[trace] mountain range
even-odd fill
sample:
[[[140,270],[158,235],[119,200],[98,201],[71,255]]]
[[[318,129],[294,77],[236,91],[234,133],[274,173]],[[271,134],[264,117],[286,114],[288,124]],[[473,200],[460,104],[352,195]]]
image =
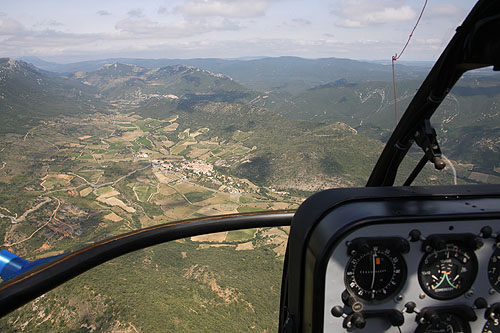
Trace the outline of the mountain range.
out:
[[[248,110],[259,109],[270,119],[275,119],[277,113],[293,119],[321,124],[341,123],[373,139],[385,142],[395,124],[395,117],[392,82],[386,78],[390,77],[390,66],[335,58],[313,60],[291,57],[244,60],[198,59],[177,60],[173,59],[121,59],[128,63],[109,63],[104,60],[62,65],[29,59],[45,68],[39,69],[25,62],[5,58],[0,65],[0,74],[3,98],[0,102],[4,129],[19,129],[20,119],[38,119],[48,116],[86,112],[105,111],[105,105],[113,105],[148,117],[165,118],[179,111],[187,112],[192,122],[199,122],[198,115],[193,115],[194,110],[214,109],[210,103],[222,103],[224,110],[229,105],[235,110],[245,106]],[[473,164],[472,169],[498,176],[496,169],[500,165],[498,105],[500,101],[498,78],[482,71],[465,76],[452,91],[432,120],[437,129],[446,154],[464,164]],[[399,118],[423,79],[424,67],[398,66],[397,92]],[[215,129],[223,123],[243,131],[251,130],[242,119],[236,127],[223,119],[215,123]],[[45,72],[46,68],[63,72],[72,69],[93,69],[68,73]],[[212,112],[211,118],[203,119],[207,123],[216,118]],[[263,128],[271,129],[262,120]],[[153,67],[160,64],[169,66]]]
[[[236,81],[252,89],[260,91],[267,91],[272,90],[287,93],[296,93],[322,84],[326,84],[344,78],[357,81],[392,81],[392,73],[391,66],[370,62],[339,58],[308,59],[288,56],[282,57],[265,57],[254,59],[152,59],[116,58],[61,64],[44,61],[35,57],[25,57],[21,59],[45,70],[60,73],[71,73],[79,71],[92,72],[108,64],[119,63],[133,65],[151,69],[177,65],[191,66],[217,73],[221,73],[231,77]],[[401,78],[424,78],[429,68],[419,65],[405,65],[397,65],[397,76]]]

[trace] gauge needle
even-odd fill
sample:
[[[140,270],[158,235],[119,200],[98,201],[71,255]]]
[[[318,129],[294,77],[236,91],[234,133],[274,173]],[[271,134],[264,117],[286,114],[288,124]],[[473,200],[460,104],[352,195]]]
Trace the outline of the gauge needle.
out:
[[[372,265],[373,269],[372,278],[371,288],[369,288],[373,290],[375,279],[375,274],[376,270],[375,263],[376,259],[376,255],[377,254],[373,253],[372,260]]]
[[[447,283],[452,287],[456,289],[458,288],[457,286],[452,283],[453,282],[449,280],[449,274],[451,273],[447,273],[445,276]],[[459,276],[457,275],[453,281],[455,281]]]
[[[443,282],[445,279],[446,277],[447,279],[447,273],[445,272],[443,272],[442,277],[438,284],[434,286],[432,286],[433,289],[437,289]]]
[[[451,272],[448,272],[442,271],[442,276],[440,281],[434,286],[432,286],[432,289],[436,289],[446,280],[447,284],[456,289],[459,287],[455,285],[450,281],[449,276]],[[452,280],[455,281],[460,276],[458,275]]]

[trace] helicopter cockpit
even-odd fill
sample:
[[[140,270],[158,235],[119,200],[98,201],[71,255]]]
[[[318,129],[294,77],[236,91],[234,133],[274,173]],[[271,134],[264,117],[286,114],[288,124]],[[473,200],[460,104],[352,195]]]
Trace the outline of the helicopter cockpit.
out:
[[[386,145],[364,188],[331,189],[311,195],[296,211],[279,211],[198,218],[154,226],[103,240],[76,251],[36,262],[28,262],[9,253],[3,253],[0,269],[4,282],[0,284],[0,317],[5,315],[50,290],[80,274],[119,256],[154,245],[183,238],[223,231],[276,226],[291,226],[284,263],[279,318],[279,332],[463,332],[500,332],[500,185],[410,186],[424,167],[430,162],[437,170],[445,166],[436,132],[432,126],[431,117],[459,78],[467,71],[492,66],[494,70],[500,70],[500,2],[480,0],[459,28],[411,102]],[[404,158],[417,145],[421,151],[421,160],[400,186],[395,186],[399,168]]]

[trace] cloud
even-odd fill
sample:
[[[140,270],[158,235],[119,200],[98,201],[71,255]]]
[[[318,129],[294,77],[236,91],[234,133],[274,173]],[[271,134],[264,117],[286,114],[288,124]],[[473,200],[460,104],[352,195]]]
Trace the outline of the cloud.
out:
[[[2,48],[0,52],[7,56],[37,55],[54,54],[62,54],[70,50],[78,48],[96,49],[96,43],[110,38],[102,34],[79,34],[67,33],[51,30],[44,30],[40,31],[30,30],[24,30],[24,33],[9,37],[8,39],[2,41]],[[102,45],[108,45],[104,43]]]
[[[100,16],[109,16],[112,14],[109,11],[105,10],[100,10],[95,13],[98,14]]]
[[[28,55],[49,56],[70,55],[81,56],[85,54],[93,54],[95,58],[97,54],[129,54],[133,52],[150,52],[147,50],[158,50],[157,45],[164,45],[163,52],[169,51],[167,45],[175,45],[182,50],[189,42],[182,38],[201,36],[207,33],[217,31],[234,31],[242,28],[238,23],[231,19],[220,17],[214,17],[209,19],[193,17],[188,19],[180,17],[172,21],[160,22],[144,17],[141,10],[131,12],[126,18],[116,22],[114,30],[100,33],[71,33],[56,30],[50,26],[59,26],[58,22],[47,21],[42,25],[34,26],[27,28],[17,21],[0,12],[0,56],[23,56]]]
[[[64,21],[64,30],[46,21],[44,26],[23,25],[24,19],[16,20],[14,16],[0,13],[0,56],[11,56],[36,55],[42,57],[57,58],[72,61],[111,56],[124,57],[235,57],[254,55],[294,55],[308,57],[326,57],[330,56],[388,58],[401,48],[407,37],[407,27],[412,28],[421,5],[407,0],[382,0],[382,5],[376,4],[371,0],[341,0],[332,13],[334,20],[316,20],[316,16],[301,11],[284,0],[187,0],[183,2],[175,2],[178,6],[162,1],[164,7],[156,6],[149,11],[128,7],[120,18],[108,22],[104,25],[91,25],[92,19],[102,23],[98,15],[117,17],[118,12],[102,10],[102,3],[90,11],[90,18],[83,18],[96,33],[83,33],[81,27],[72,31],[70,22]],[[428,59],[436,56],[443,43],[438,40],[444,21],[449,22],[460,4],[445,5],[438,3],[423,16],[431,20],[433,9],[437,8],[430,24],[421,24],[407,54],[410,58]],[[398,34],[385,23],[398,22],[406,19]],[[340,25],[356,28],[370,27],[368,29],[334,29],[332,21]],[[269,17],[275,10],[281,14],[276,17]],[[322,7],[321,11],[328,13],[329,8]],[[414,9],[406,4],[416,4]]]
[[[24,26],[19,22],[6,16],[4,13],[0,13],[0,36],[6,36],[15,35],[21,33],[23,33],[25,30]]]
[[[53,20],[48,20],[47,23],[47,25],[52,26],[63,26],[64,24],[60,22]]]
[[[115,28],[120,31],[135,34],[149,34],[153,31],[158,28],[158,23],[147,19],[137,19],[128,18],[121,20],[116,23]]]
[[[359,21],[349,19],[345,19],[345,20],[336,23],[337,26],[339,26],[351,28],[360,28],[366,26]]]
[[[150,38],[179,38],[188,37],[214,31],[232,31],[241,29],[241,27],[235,22],[231,20],[222,18],[218,19],[204,20],[182,20],[168,24],[164,24],[144,18],[139,19],[127,18],[116,23],[115,28],[122,33],[127,33],[130,35],[137,35],[146,36]]]
[[[416,38],[415,41],[415,43],[417,43],[421,45],[442,46],[440,45],[444,42],[440,39],[436,38],[430,38],[424,39],[420,38]]]
[[[145,16],[142,9],[136,8],[138,9],[133,9],[131,10],[127,13],[129,17],[137,18],[141,18]]]
[[[243,18],[263,16],[268,8],[269,0],[189,0],[184,4],[175,8],[175,11],[183,14],[192,16],[209,17],[218,16],[232,18]]]
[[[379,24],[393,22],[405,21],[414,19],[416,17],[416,13],[412,7],[408,6],[403,6],[398,8],[385,8],[381,11],[377,11],[373,12],[369,15],[364,16],[368,24]]]
[[[400,46],[399,42],[384,42],[374,39],[353,38],[348,41],[325,37],[305,39],[287,38],[235,38],[219,40],[210,35],[205,38],[188,39],[178,38],[182,34],[201,34],[204,29],[228,28],[223,25],[224,21],[219,21],[218,25],[211,25],[206,22],[199,22],[187,32],[186,30],[192,22],[184,21],[176,26],[172,25],[164,25],[150,21],[144,23],[142,32],[151,29],[159,29],[155,35],[146,34],[142,35],[137,32],[120,31],[113,33],[100,33],[88,34],[66,33],[48,30],[42,31],[28,30],[25,34],[7,38],[2,44],[0,51],[0,57],[4,56],[15,57],[33,55],[57,61],[71,62],[75,61],[111,57],[179,58],[210,57],[220,57],[233,58],[252,55],[277,56],[291,55],[306,57],[345,57],[350,58],[354,55],[362,55],[366,57],[366,49],[370,50],[369,56],[373,59],[383,58],[392,53]],[[419,54],[426,55],[431,51],[436,49],[436,40],[429,39],[415,40],[413,50]]]
[[[340,20],[336,22],[337,26],[353,28],[360,28],[368,26],[413,20],[416,18],[417,14],[416,10],[408,5],[398,6],[398,3],[391,0],[387,0],[382,3],[376,3],[371,0],[341,0],[338,4],[337,8],[331,12],[333,15],[337,16]]]
[[[63,23],[50,19],[52,20],[44,20],[33,25],[32,27],[36,29],[38,29],[51,28],[64,26],[64,24]]]
[[[296,19],[292,19],[291,22],[296,25],[303,26],[311,25],[312,22],[310,20],[298,18],[294,18]]]

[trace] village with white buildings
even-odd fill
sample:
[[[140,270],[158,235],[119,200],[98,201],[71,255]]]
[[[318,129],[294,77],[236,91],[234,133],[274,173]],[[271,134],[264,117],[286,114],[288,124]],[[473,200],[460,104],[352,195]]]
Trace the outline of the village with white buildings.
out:
[[[193,160],[186,159],[175,161],[167,160],[167,158],[155,159],[150,162],[154,172],[159,172],[165,175],[174,173],[183,175],[177,179],[179,180],[187,180],[189,176],[196,176],[203,177],[208,181],[218,186],[218,191],[236,194],[247,193],[256,193],[260,192],[260,188],[246,179],[244,180],[221,174],[215,170],[213,165],[205,161],[197,159]],[[144,158],[148,156],[140,156]]]

